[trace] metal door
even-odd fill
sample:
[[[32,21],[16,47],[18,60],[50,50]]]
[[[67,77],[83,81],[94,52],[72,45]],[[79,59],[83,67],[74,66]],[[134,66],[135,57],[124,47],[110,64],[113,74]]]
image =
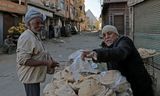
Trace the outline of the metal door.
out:
[[[160,0],[147,0],[135,6],[134,7],[134,24],[133,22],[134,26],[134,42],[137,48],[142,47],[142,48],[155,49],[156,51],[160,51],[160,6],[159,8],[160,4]],[[157,56],[157,58],[155,58],[156,62],[160,62],[160,56]]]
[[[117,29],[119,33],[120,34],[124,35],[124,15],[114,15],[114,20],[113,18],[114,22],[114,26],[118,28]]]

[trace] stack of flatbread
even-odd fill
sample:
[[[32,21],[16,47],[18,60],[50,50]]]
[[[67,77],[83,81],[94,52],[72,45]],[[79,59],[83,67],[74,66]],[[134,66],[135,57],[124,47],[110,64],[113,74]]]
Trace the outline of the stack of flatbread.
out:
[[[132,93],[132,89],[131,91],[130,85],[125,78],[125,77],[122,76],[119,71],[115,70],[107,71],[105,73],[101,74],[87,74],[89,75],[80,74],[80,77],[78,81],[75,80],[73,76],[71,70],[70,72],[69,67],[66,67],[65,69],[54,74],[54,77],[52,82],[47,84],[44,89],[43,92],[44,96],[133,96]]]
[[[144,58],[148,57],[152,55],[156,54],[156,50],[152,49],[139,48],[138,47],[138,52],[139,52],[141,57]]]
[[[124,76],[122,76],[120,72],[116,70],[105,71],[101,72],[100,70],[96,69],[95,63],[91,62],[92,61],[86,62],[82,61],[80,56],[75,55],[73,56],[77,58],[72,58],[73,62],[63,70],[55,73],[53,79],[50,83],[46,85],[43,91],[44,96],[133,96],[132,93],[132,91],[129,84]]]

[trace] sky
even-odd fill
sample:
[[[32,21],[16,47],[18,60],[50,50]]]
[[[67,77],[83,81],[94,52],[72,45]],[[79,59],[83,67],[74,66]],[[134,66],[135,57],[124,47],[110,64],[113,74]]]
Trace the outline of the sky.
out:
[[[89,8],[91,11],[97,19],[98,19],[101,13],[100,2],[100,0],[85,0],[85,10],[86,12]]]

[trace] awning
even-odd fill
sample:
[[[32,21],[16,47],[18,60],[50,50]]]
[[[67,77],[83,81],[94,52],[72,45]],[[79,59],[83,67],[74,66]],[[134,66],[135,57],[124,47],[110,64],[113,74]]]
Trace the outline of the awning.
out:
[[[128,6],[133,6],[144,1],[145,0],[128,0]]]

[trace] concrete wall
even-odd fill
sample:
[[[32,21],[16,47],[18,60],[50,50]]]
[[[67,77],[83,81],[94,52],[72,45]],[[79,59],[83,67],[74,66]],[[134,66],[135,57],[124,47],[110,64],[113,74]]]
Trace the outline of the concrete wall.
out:
[[[109,24],[111,25],[115,25],[120,33],[126,35],[130,34],[129,33],[129,10],[127,4],[127,2],[124,2],[120,3],[116,3],[104,4],[102,11],[102,27],[105,25]]]

